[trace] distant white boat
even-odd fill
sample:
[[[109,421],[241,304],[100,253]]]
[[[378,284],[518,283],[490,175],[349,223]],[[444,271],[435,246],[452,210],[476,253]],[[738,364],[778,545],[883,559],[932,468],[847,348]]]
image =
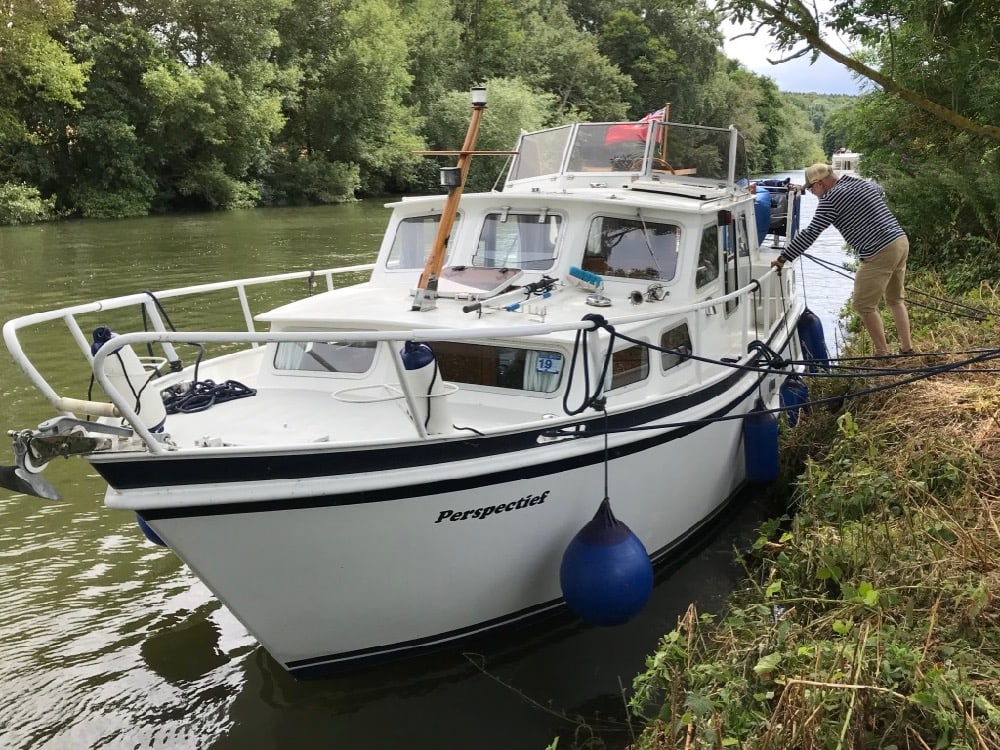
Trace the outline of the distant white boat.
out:
[[[807,316],[793,263],[780,273],[770,266],[777,250],[758,246],[753,195],[736,181],[744,143],[736,130],[680,125],[656,119],[626,123],[578,123],[521,135],[503,191],[461,195],[486,92],[476,88],[472,122],[456,166],[441,170],[446,193],[396,201],[377,260],[372,265],[235,280],[79,303],[10,320],[2,331],[10,353],[55,414],[36,428],[12,432],[16,464],[0,474],[7,488],[57,498],[59,493],[37,473],[54,457],[80,455],[108,482],[105,505],[135,514],[148,537],[169,546],[287,670],[303,677],[436,648],[567,605],[579,613],[566,586],[568,553],[610,498],[648,567],[721,511],[751,473],[746,458],[768,443],[747,426],[780,403],[809,343],[797,324]],[[58,393],[40,370],[55,361],[61,369],[77,365],[108,396]],[[67,333],[63,357],[28,355],[36,326],[58,326]],[[149,330],[126,330],[126,309],[140,310]],[[190,311],[213,325],[173,330]],[[310,292],[278,307],[295,280]],[[603,572],[586,559],[574,582]],[[800,193],[790,190],[786,210],[797,215]],[[783,221],[783,241],[790,240],[798,221]],[[774,470],[777,466],[777,425],[772,420]],[[628,589],[608,570],[611,591]],[[250,298],[271,308],[255,316]]]
[[[831,156],[831,166],[835,173],[839,175],[844,175],[860,177],[859,168],[862,155],[863,154],[841,148]]]
[[[865,180],[875,185],[885,193],[884,188],[874,179],[867,176],[861,175],[859,171],[862,154],[842,148],[832,155],[830,162],[832,170],[838,175],[854,177]]]

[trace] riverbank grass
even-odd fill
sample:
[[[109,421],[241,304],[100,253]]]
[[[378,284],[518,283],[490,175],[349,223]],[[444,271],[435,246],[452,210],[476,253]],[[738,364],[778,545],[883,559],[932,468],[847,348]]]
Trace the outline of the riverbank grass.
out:
[[[988,312],[981,321],[911,306],[918,350],[938,352],[892,362],[906,385],[848,400],[840,410],[812,409],[795,428],[782,430],[782,456],[795,478],[794,501],[788,517],[766,525],[751,552],[742,556],[749,576],[719,617],[698,613],[693,605],[647,660],[647,670],[636,678],[629,708],[647,724],[635,747],[645,750],[672,748],[881,748],[1000,748],[1000,422],[1000,362],[994,358],[1000,337],[1000,303],[994,290],[986,286],[966,301]],[[886,379],[866,376],[858,380],[809,382],[812,397],[862,391]]]

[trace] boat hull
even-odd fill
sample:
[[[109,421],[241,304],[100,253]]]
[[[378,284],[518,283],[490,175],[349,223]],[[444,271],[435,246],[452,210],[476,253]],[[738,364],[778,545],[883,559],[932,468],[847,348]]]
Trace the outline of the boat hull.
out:
[[[745,480],[741,418],[757,398],[756,378],[744,376],[740,387],[702,404],[701,415],[713,420],[665,429],[611,434],[605,463],[604,435],[566,440],[466,460],[380,472],[219,483],[182,488],[152,487],[108,491],[109,506],[134,509],[287,670],[298,676],[313,676],[429,650],[515,623],[563,605],[558,573],[564,551],[579,529],[591,519],[604,496],[605,471],[613,512],[632,529],[655,560],[663,557],[722,508]],[[361,454],[327,457],[330,463],[365,465],[379,459]],[[129,476],[155,477],[147,461],[136,461]],[[282,457],[243,458],[274,469]],[[243,502],[217,503],[213,498],[242,496]],[[175,502],[184,496],[203,498],[201,503]],[[622,414],[614,421],[635,423],[637,417]],[[110,464],[98,465],[104,475],[114,477]]]
[[[747,146],[736,130],[671,123],[662,112],[637,123],[574,123],[520,135],[502,192],[462,193],[465,159],[472,155],[484,91],[477,91],[469,132],[448,194],[406,198],[394,203],[378,256],[372,264],[221,281],[110,298],[22,316],[3,325],[3,340],[20,367],[58,415],[32,430],[11,431],[15,464],[0,474],[12,489],[53,497],[56,489],[22,479],[57,456],[83,456],[107,481],[106,505],[138,514],[145,534],[170,546],[280,663],[297,675],[317,674],[450,644],[560,607],[563,553],[606,501],[656,562],[718,513],[746,479],[744,439],[761,441],[776,459],[776,430],[743,430],[744,416],[761,403],[776,408],[781,379],[804,368],[794,331],[802,310],[795,263],[780,271],[771,264],[779,246],[760,248],[752,196],[738,173]],[[99,394],[61,393],[45,378],[20,341],[30,328],[62,324]],[[175,330],[166,315],[165,304],[220,323],[211,330]],[[143,331],[109,331],[106,315],[142,305]],[[797,227],[798,192],[785,185],[790,210],[783,241],[790,242]],[[283,301],[261,312],[249,300]],[[176,347],[198,352],[185,366]]]

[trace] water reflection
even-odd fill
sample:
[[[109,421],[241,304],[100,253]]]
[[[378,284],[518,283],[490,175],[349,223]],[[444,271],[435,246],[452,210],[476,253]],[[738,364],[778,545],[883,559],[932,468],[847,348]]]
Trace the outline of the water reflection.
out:
[[[167,682],[179,684],[196,680],[230,661],[230,657],[224,652],[220,643],[221,629],[209,616],[220,606],[213,602],[184,615],[176,614],[158,619],[154,627],[148,629],[141,643],[140,652],[146,666]]]

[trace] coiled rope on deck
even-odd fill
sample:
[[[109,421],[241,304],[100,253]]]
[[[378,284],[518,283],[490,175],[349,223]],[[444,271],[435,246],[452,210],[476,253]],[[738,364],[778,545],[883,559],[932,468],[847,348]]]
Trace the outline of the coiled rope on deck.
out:
[[[228,380],[219,384],[209,379],[202,381],[196,381],[191,384],[190,388],[182,393],[170,395],[164,398],[164,404],[167,414],[190,413],[203,411],[217,404],[250,396],[256,395],[256,390],[234,380]]]
[[[200,365],[205,353],[204,344],[196,344],[199,350],[195,363],[192,382],[188,388],[163,395],[163,401],[167,414],[192,413],[203,411],[217,404],[256,395],[257,391],[235,380],[227,380],[220,384],[210,379],[198,380]]]

